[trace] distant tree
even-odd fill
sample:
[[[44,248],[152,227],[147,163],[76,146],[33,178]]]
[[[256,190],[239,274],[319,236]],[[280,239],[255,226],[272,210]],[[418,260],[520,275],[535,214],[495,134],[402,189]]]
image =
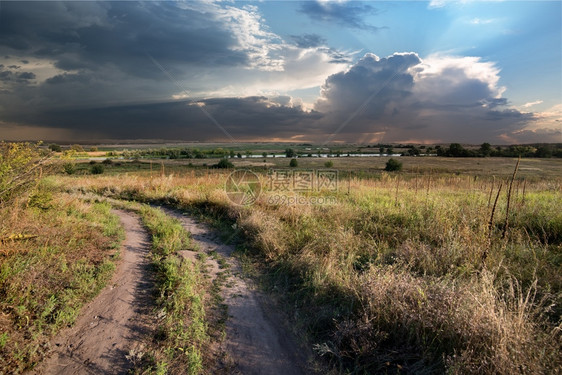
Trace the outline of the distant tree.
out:
[[[549,158],[553,156],[553,152],[552,147],[544,145],[543,146],[539,146],[536,150],[534,154],[535,157],[542,158]]]
[[[384,154],[384,147],[379,147],[379,152],[380,154]]]
[[[229,154],[230,158],[234,158],[235,156],[235,152],[232,150],[230,150]]]
[[[402,170],[402,162],[392,158],[388,160],[385,167],[385,171],[398,171]]]
[[[392,147],[388,147],[386,151],[386,154],[390,155],[394,153],[394,151]]]
[[[56,144],[50,144],[48,147],[51,151],[56,152],[62,152],[62,149],[60,145]]]
[[[285,154],[287,158],[292,158],[296,156],[296,154],[294,150],[290,148],[288,148],[285,150]]]
[[[89,150],[90,152],[94,152],[98,151],[98,147],[94,146],[90,147]]]
[[[267,156],[267,152],[263,152],[262,155],[265,159]]]
[[[490,144],[486,142],[480,146],[479,153],[483,156],[487,157],[491,155],[492,151],[492,148]]]
[[[324,164],[325,167],[328,168],[332,168],[334,164],[333,163],[332,161],[326,161]]]
[[[113,162],[111,159],[107,158],[108,159],[105,159],[102,163],[106,165],[110,165],[114,163]]]
[[[289,164],[289,167],[298,167],[298,163],[297,159],[293,158],[293,160],[292,158]]]
[[[420,151],[417,147],[413,146],[408,151],[408,155],[411,156],[416,156],[420,155]]]
[[[239,151],[237,154],[237,158],[242,158],[242,155]]]
[[[82,146],[78,144],[75,144],[71,146],[70,149],[77,152],[84,152],[84,150]]]
[[[464,156],[464,154],[466,150],[458,143],[453,143],[451,144],[450,145],[447,154],[450,156],[457,157]]]

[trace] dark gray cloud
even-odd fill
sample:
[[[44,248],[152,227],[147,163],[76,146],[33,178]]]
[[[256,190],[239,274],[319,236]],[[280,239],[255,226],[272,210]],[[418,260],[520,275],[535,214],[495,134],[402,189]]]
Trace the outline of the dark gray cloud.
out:
[[[299,106],[290,105],[290,97],[281,97],[271,100],[264,97],[247,97],[245,98],[221,98],[202,100],[197,102],[181,101],[120,106],[56,110],[37,112],[29,111],[24,116],[27,123],[37,126],[51,126],[86,133],[94,128],[100,138],[113,139],[154,139],[213,140],[226,138],[223,132],[202,111],[201,106],[234,138],[239,141],[261,138],[266,139],[272,136],[292,137],[301,124],[314,122],[322,116],[318,112],[306,112]],[[17,119],[22,120],[21,114]]]
[[[77,2],[7,2],[2,5],[0,28],[0,45],[6,51],[19,52],[24,51],[31,55],[55,60],[55,66],[63,70],[81,70],[98,71],[102,65],[112,64],[127,74],[148,78],[159,78],[159,73],[148,58],[147,54],[173,69],[179,64],[190,64],[210,66],[229,66],[249,64],[248,56],[243,50],[237,49],[239,42],[230,30],[219,20],[192,9],[179,9],[177,4],[172,2],[155,3],[117,2],[89,3]]]
[[[317,21],[340,24],[340,25],[352,28],[372,31],[376,31],[382,28],[368,24],[364,20],[364,16],[368,14],[377,14],[378,10],[370,5],[357,2],[343,2],[345,3],[333,2],[305,1],[301,6],[300,11],[308,16],[312,19]]]
[[[0,63],[0,80],[4,85],[23,84],[25,85],[30,83],[30,81],[35,79],[36,75],[32,72],[18,71],[20,67],[19,66],[11,65],[6,67]]]

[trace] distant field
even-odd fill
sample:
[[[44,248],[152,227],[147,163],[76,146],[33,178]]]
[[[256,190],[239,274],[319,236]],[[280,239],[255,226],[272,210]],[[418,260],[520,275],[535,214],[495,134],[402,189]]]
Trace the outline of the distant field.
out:
[[[407,157],[395,157],[403,163],[403,174],[415,176],[417,174],[453,174],[474,175],[483,177],[506,176],[512,174],[517,158],[468,158],[430,157]],[[114,160],[113,164],[106,166],[106,173],[139,172],[151,172],[156,175],[161,172],[163,164],[164,171],[180,173],[205,170],[218,162],[220,158],[211,158],[207,159],[190,159],[164,160],[160,159],[135,161],[127,160]],[[387,157],[344,157],[322,158],[300,157],[298,161],[298,169],[309,168],[317,169],[324,168],[327,161],[332,161],[334,169],[342,170],[346,175],[350,172],[364,172],[370,175],[378,175],[383,172],[386,162],[391,158]],[[555,178],[562,177],[562,159],[555,158],[547,159],[525,158],[521,160],[518,174],[519,178]],[[266,169],[275,168],[289,168],[290,158],[269,158],[243,159],[236,158],[228,159],[238,168]],[[87,173],[91,165],[86,161],[79,161],[78,170]]]

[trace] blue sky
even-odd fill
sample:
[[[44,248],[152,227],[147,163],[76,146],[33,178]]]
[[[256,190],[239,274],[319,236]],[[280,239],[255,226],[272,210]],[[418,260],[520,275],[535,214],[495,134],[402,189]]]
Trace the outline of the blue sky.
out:
[[[213,2],[1,2],[0,16],[0,139],[157,139],[259,141],[360,142],[430,142],[503,143],[562,142],[562,7],[560,1],[432,1],[385,2],[318,1]]]

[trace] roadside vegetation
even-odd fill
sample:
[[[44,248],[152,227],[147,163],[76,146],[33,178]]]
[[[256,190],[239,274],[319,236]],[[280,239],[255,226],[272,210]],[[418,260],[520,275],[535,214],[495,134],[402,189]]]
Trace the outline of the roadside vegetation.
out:
[[[58,331],[74,322],[82,306],[97,294],[111,276],[123,235],[118,218],[111,213],[109,205],[102,203],[90,204],[55,189],[53,178],[42,178],[42,169],[48,170],[46,155],[38,151],[36,145],[20,144],[2,144],[0,148],[2,192],[0,205],[0,373],[17,374],[34,367],[42,358],[48,348],[49,339]]]

